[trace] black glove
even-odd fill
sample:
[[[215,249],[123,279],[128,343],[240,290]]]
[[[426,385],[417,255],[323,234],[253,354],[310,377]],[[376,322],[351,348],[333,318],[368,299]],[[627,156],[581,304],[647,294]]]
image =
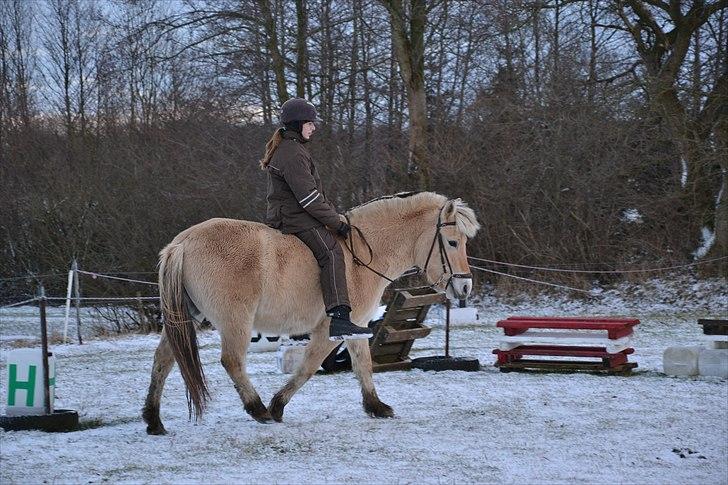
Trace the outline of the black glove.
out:
[[[346,238],[349,234],[351,230],[351,226],[345,222],[341,221],[336,231],[339,236]]]

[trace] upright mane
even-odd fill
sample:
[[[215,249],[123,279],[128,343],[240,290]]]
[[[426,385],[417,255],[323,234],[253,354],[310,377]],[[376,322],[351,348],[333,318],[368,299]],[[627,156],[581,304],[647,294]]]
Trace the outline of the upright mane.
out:
[[[441,209],[449,200],[446,196],[432,192],[402,192],[393,195],[380,197],[367,202],[353,208],[349,211],[350,215],[358,219],[362,218],[366,220],[384,220],[391,219],[394,214],[404,218],[418,215],[425,211]],[[474,237],[480,227],[474,212],[465,202],[458,198],[450,200],[455,217],[457,228],[469,238]],[[443,212],[443,217],[447,216]]]

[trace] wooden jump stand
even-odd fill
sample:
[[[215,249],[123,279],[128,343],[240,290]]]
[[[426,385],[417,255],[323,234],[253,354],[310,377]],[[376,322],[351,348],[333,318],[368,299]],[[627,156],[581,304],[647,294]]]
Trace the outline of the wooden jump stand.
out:
[[[444,293],[435,291],[429,287],[398,289],[386,310],[382,321],[375,327],[373,336],[370,342],[370,348],[374,373],[393,370],[410,370],[412,366],[409,354],[415,340],[430,335],[431,329],[422,323],[426,317],[431,305],[438,303],[444,303],[446,298]]]
[[[640,321],[635,319],[565,317],[511,317],[496,324],[504,330],[504,336],[500,338],[499,347],[492,352],[497,355],[496,365],[502,372],[532,370],[563,372],[582,371],[624,375],[629,374],[638,364],[629,362],[627,356],[635,351],[630,347],[633,328]],[[527,359],[523,356],[567,357],[571,360],[543,359]]]
[[[373,336],[369,341],[373,368],[373,372],[380,372],[398,370],[409,370],[413,367],[409,354],[415,340],[429,335],[432,330],[423,323],[432,304],[442,303],[446,301],[445,294],[428,287],[416,287],[395,290],[394,296],[386,309],[382,319],[371,322],[369,326],[373,331]],[[351,369],[351,362],[347,350],[339,351],[340,345],[329,354],[322,364],[324,371],[331,372]]]

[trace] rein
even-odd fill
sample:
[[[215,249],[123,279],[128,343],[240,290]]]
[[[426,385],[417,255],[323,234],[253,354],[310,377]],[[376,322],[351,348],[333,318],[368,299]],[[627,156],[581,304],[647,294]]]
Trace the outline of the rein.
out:
[[[357,265],[365,267],[374,273],[392,283],[395,281],[370,266],[373,261],[373,251],[371,247],[362,232],[358,227],[351,224],[349,217],[345,212],[344,216],[351,229],[348,236],[349,242],[349,247],[344,243],[344,247],[349,251],[352,256],[353,260]],[[369,263],[365,263],[354,253],[353,238],[353,233],[355,229],[358,232],[360,237],[366,245],[369,255],[370,260]]]
[[[426,274],[427,268],[433,252],[436,241],[437,242],[440,255],[443,272],[440,278],[429,287],[434,287],[441,283],[444,278],[449,274],[450,275],[444,288],[446,290],[451,285],[453,278],[472,278],[472,273],[463,273],[453,274],[452,267],[443,242],[441,228],[447,226],[454,226],[457,222],[441,222],[441,216],[444,206],[439,209],[436,231],[431,244],[425,264],[424,268],[419,268],[415,274]],[[364,267],[391,283],[395,281],[370,266],[373,261],[373,251],[361,230],[358,227],[351,224],[348,214],[344,213],[347,224],[353,229],[349,232],[348,239],[349,245],[343,244],[352,256],[353,260],[357,265]],[[353,243],[353,233],[355,229],[366,246],[369,253],[369,262],[365,263],[355,254]]]

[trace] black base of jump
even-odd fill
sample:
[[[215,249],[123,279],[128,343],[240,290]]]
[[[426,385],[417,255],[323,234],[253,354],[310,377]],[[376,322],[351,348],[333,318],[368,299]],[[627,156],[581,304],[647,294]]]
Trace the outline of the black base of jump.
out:
[[[77,412],[73,410],[57,409],[52,414],[36,415],[8,416],[0,415],[0,427],[7,431],[34,430],[39,430],[49,432],[64,432],[73,431],[78,428],[79,421],[79,417]]]
[[[480,370],[480,364],[478,359],[470,358],[443,356],[431,356],[412,359],[411,364],[412,368],[428,371],[446,371],[450,370],[471,372]]]

